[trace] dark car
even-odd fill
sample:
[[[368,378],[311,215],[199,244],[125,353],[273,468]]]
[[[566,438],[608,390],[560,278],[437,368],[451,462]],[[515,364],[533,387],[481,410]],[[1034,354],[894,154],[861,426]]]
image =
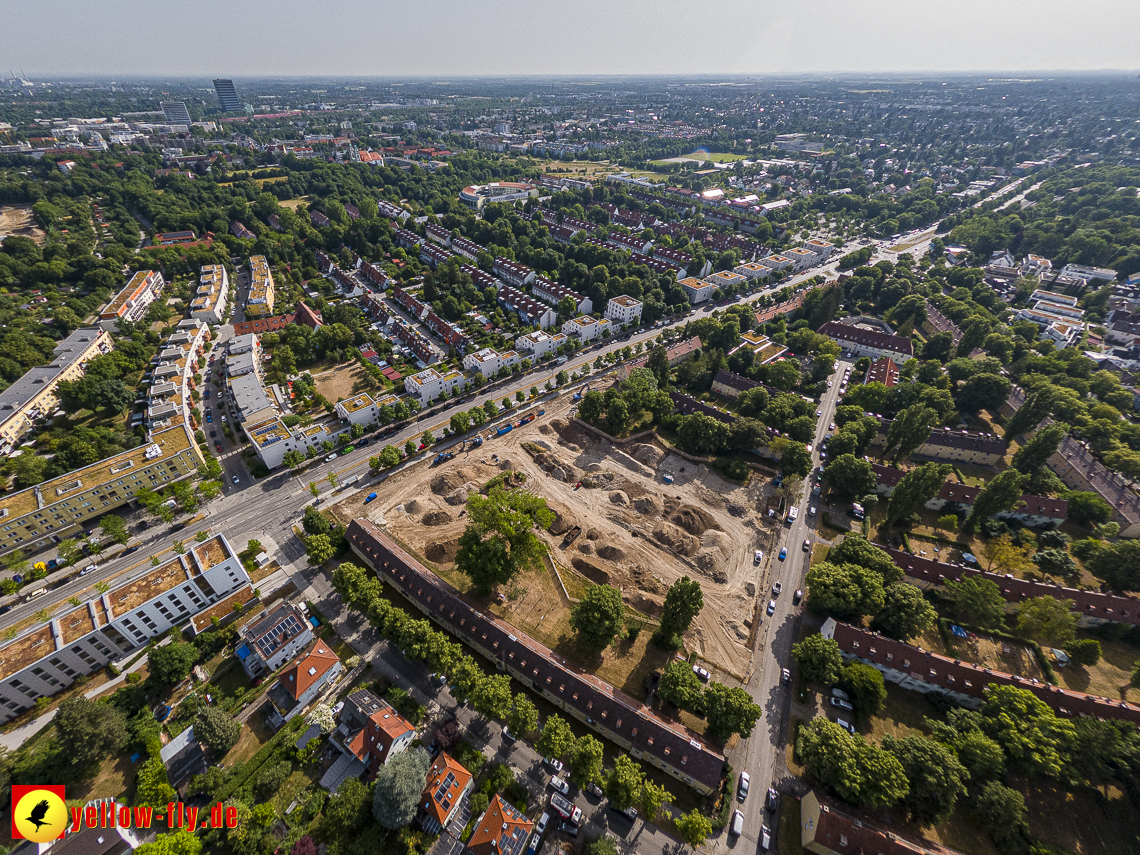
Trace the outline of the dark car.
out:
[[[149,528],[151,524],[148,520],[142,520],[138,525],[138,530],[145,530]]]
[[[558,831],[572,837],[577,837],[579,833],[579,827],[570,822],[563,821],[559,824]]]
[[[120,554],[124,556],[132,554],[138,551],[142,547],[139,545],[133,545],[124,550],[124,551]]]
[[[185,528],[187,524],[184,522],[178,522],[171,527],[171,531],[174,532],[180,531]]]

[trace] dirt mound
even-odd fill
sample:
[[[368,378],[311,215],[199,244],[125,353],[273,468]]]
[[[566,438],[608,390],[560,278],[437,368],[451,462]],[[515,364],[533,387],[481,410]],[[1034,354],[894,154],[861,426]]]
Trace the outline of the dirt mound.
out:
[[[425,551],[425,557],[431,561],[442,564],[454,563],[458,549],[458,539],[453,539],[444,543],[436,542],[429,545]]]
[[[554,429],[548,424],[544,423],[539,425],[538,430],[541,433],[548,436],[551,436],[555,434]]]
[[[566,482],[574,479],[576,475],[572,468],[568,469],[558,466],[550,470],[550,476],[556,480],[562,482]]]
[[[580,541],[577,547],[578,551],[583,554],[590,555],[594,554],[594,546],[592,542],[588,541]]]
[[[644,477],[653,477],[653,470],[645,466],[624,452],[615,448],[610,451],[609,457],[620,465],[629,470]]]
[[[651,444],[639,444],[634,446],[629,450],[632,457],[644,464],[652,467],[656,467],[664,457],[665,453]]]
[[[689,504],[681,504],[674,513],[669,514],[669,521],[693,535],[701,536],[710,529],[721,530],[715,518],[704,509]]]
[[[435,495],[446,496],[462,486],[467,479],[457,470],[449,472],[437,474],[430,482],[430,488]]]
[[[498,463],[498,468],[503,471],[509,470],[514,468],[514,464],[510,459],[506,458],[501,458]]]
[[[412,499],[405,503],[403,507],[406,513],[413,515],[419,513],[423,508],[422,504],[417,499]]]
[[[649,495],[636,499],[633,503],[633,507],[641,514],[647,516],[659,516],[663,510],[663,504],[661,500],[655,496]]]
[[[478,485],[470,483],[466,483],[445,497],[447,505],[456,506],[465,505],[469,493],[478,493]]]
[[[445,511],[439,510],[425,514],[421,519],[421,523],[426,526],[437,526],[444,525],[452,521],[451,515]]]
[[[662,617],[664,599],[662,595],[651,594],[637,589],[631,591],[623,592],[623,600],[630,606],[640,612],[652,618],[658,618]]]
[[[596,541],[602,538],[602,533],[596,529],[592,528],[587,531],[586,538],[591,541]]]
[[[618,561],[625,558],[625,554],[623,550],[618,547],[607,544],[597,548],[597,555],[601,558],[611,561]]]
[[[614,474],[606,471],[588,472],[582,479],[582,487],[591,489],[600,488],[610,485],[615,479]]]
[[[686,532],[669,522],[663,522],[654,529],[652,535],[656,541],[676,553],[686,556],[690,556],[696,553],[700,543],[698,538]]]
[[[700,550],[694,561],[700,569],[716,582],[723,583],[728,582],[728,563],[732,553],[732,539],[722,532],[713,530],[704,534],[700,541]]]
[[[552,505],[551,508],[555,515],[554,520],[548,528],[548,531],[555,536],[559,536],[563,535],[571,529],[574,524],[566,511],[560,508],[555,509]]]
[[[747,514],[747,508],[744,506],[734,502],[730,502],[725,506],[730,515],[739,518],[745,517]]]
[[[571,560],[572,566],[581,574],[596,584],[611,584],[611,576],[605,569],[584,558],[576,557]]]
[[[609,499],[611,503],[621,505],[629,505],[629,497],[625,492],[618,490],[620,491],[615,491],[609,494]]]

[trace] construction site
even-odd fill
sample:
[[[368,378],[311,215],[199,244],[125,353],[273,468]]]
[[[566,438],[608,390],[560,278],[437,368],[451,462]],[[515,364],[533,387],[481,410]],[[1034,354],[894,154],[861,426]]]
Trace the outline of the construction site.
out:
[[[507,488],[528,489],[545,498],[556,519],[542,534],[552,563],[526,574],[484,606],[576,659],[568,618],[571,603],[593,582],[618,587],[633,618],[652,630],[670,584],[685,575],[700,581],[705,605],[684,638],[685,654],[694,654],[727,679],[743,679],[750,669],[756,628],[763,614],[769,584],[755,558],[756,549],[768,553],[778,537],[779,519],[760,512],[771,502],[770,479],[754,473],[745,486],[724,480],[708,466],[688,460],[659,443],[653,434],[619,445],[573,417],[574,401],[568,393],[531,410],[535,419],[498,436],[497,429],[484,430],[481,444],[455,447],[395,474],[377,487],[378,499],[365,506],[363,491],[332,509],[341,522],[364,516],[387,530],[449,582],[465,592],[470,586],[454,566],[458,543],[465,526],[467,496],[503,474]],[[627,690],[636,688],[627,677],[643,669],[627,662],[613,674]],[[635,657],[644,643],[605,653]],[[599,662],[578,662],[606,678]]]

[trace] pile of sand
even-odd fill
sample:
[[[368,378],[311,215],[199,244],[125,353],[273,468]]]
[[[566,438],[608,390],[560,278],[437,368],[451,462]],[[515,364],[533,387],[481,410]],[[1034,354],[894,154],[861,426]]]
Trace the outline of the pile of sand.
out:
[[[429,545],[425,551],[425,557],[431,561],[442,564],[454,563],[458,549],[458,539],[453,539],[444,543],[436,542]]]
[[[602,471],[600,472],[589,472],[581,478],[582,487],[590,489],[601,488],[610,485],[615,479],[614,473]]]
[[[663,503],[658,497],[649,495],[636,499],[633,503],[633,507],[639,513],[646,516],[660,516],[663,511]]]
[[[741,518],[747,516],[747,508],[735,502],[728,502],[726,508],[730,515],[734,517]]]
[[[446,525],[452,521],[451,515],[445,511],[437,510],[426,514],[421,518],[421,523],[426,526],[435,526]]]
[[[562,418],[555,418],[550,423],[551,427],[558,433],[560,444],[577,451],[589,444],[592,440],[590,436],[578,426]]]
[[[449,472],[436,475],[430,482],[430,488],[435,495],[446,496],[462,486],[467,479],[459,470],[454,470]]]
[[[623,550],[618,547],[607,544],[597,548],[597,555],[601,558],[611,561],[618,561],[625,558],[625,554]]]
[[[691,556],[696,553],[700,545],[700,539],[686,532],[669,522],[662,522],[652,531],[652,537],[659,543],[678,554],[686,556]]]
[[[514,468],[513,462],[508,458],[501,458],[498,463],[498,468],[503,471],[509,470]]]
[[[728,563],[732,553],[732,542],[730,537],[718,530],[710,530],[704,534],[700,541],[700,551],[695,560],[696,565],[707,575],[718,583],[724,583],[728,581]]]
[[[664,596],[648,593],[638,589],[623,591],[623,600],[634,609],[652,618],[660,618],[663,613]]]
[[[471,483],[466,483],[445,497],[447,505],[456,506],[464,505],[467,500],[468,494],[478,492],[478,485]]]
[[[576,473],[572,467],[568,468],[564,468],[560,466],[556,466],[550,470],[550,476],[556,480],[563,482],[571,481],[576,479]]]
[[[423,507],[421,503],[416,499],[412,499],[405,503],[403,507],[404,511],[410,515],[413,515],[419,513]]]
[[[587,540],[594,541],[601,539],[602,533],[598,530],[594,528],[591,528],[587,531],[586,536]]]
[[[556,434],[554,430],[549,424],[543,423],[539,425],[538,430],[541,433],[548,436]]]
[[[559,536],[563,535],[571,529],[574,524],[565,509],[549,506],[554,513],[554,520],[548,528],[548,531],[555,536]]]
[[[609,457],[630,471],[648,478],[653,477],[653,470],[643,465],[627,454],[615,448],[610,451]]]
[[[665,456],[665,452],[650,444],[639,444],[634,446],[629,450],[632,457],[644,464],[651,467],[656,467]]]
[[[668,516],[669,521],[693,535],[701,536],[710,529],[721,530],[715,518],[709,513],[703,509],[689,504],[682,504]]]
[[[609,495],[609,499],[611,503],[619,505],[629,505],[629,496],[623,491],[618,490],[610,493]]]
[[[588,541],[579,541],[577,548],[582,554],[591,555],[594,553],[594,546],[592,542]]]
[[[596,564],[584,558],[576,557],[571,560],[572,567],[588,579],[596,584],[611,584],[611,576],[608,571]]]

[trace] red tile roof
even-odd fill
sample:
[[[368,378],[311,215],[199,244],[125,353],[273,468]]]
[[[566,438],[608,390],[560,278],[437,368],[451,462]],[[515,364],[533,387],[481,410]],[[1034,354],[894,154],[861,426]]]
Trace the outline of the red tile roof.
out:
[[[278,682],[295,701],[310,687],[321,680],[328,671],[339,663],[339,659],[326,642],[318,640],[312,643],[309,648],[296,659],[281,673]]]
[[[520,855],[525,848],[527,838],[534,825],[497,793],[473,830],[468,843],[468,847],[472,855]]]
[[[444,751],[437,757],[428,772],[427,783],[423,795],[425,812],[437,821],[441,826],[446,824],[462,793],[472,779],[471,773]]]

